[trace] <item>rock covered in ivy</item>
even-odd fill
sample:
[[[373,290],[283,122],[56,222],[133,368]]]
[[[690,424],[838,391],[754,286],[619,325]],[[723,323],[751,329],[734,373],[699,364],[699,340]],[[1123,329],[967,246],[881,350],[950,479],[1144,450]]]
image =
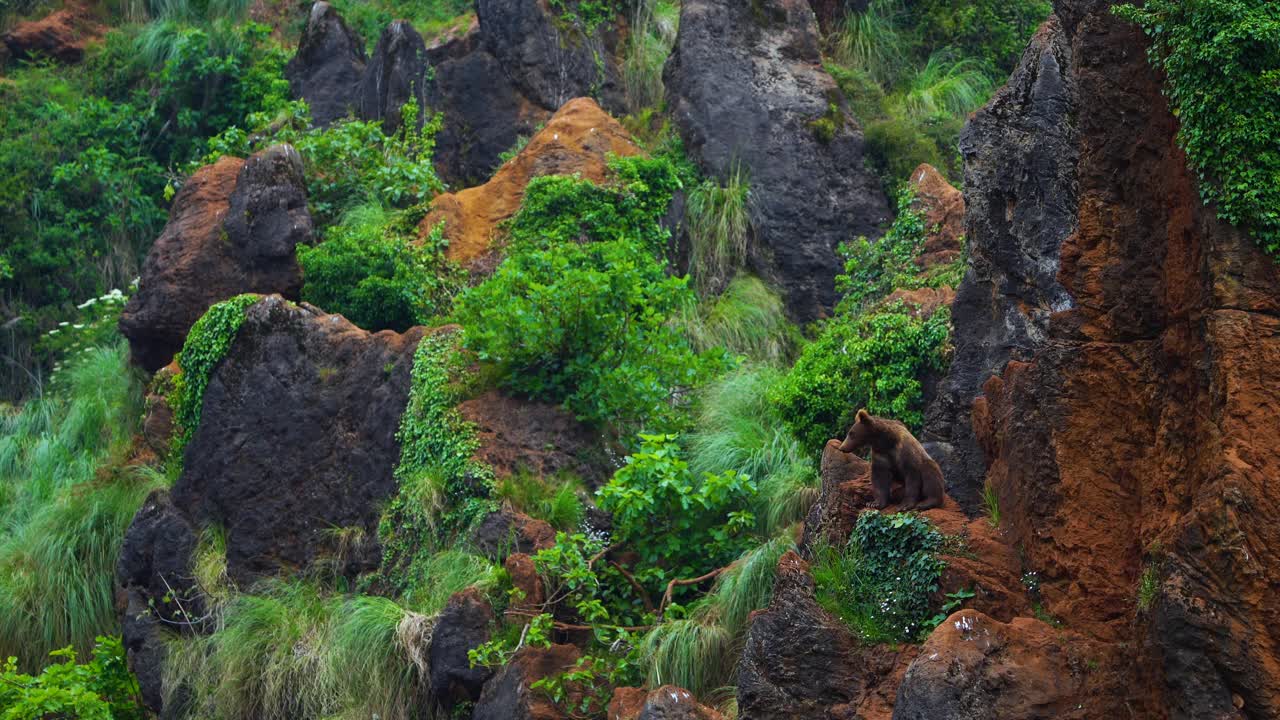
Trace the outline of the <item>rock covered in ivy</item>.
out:
[[[427,71],[425,42],[409,22],[397,19],[384,30],[364,71],[358,91],[360,117],[367,120],[381,120],[384,132],[389,134],[401,127],[403,106],[412,99],[419,109],[416,125],[420,128],[425,120]]]
[[[625,110],[616,55],[619,48],[618,17],[612,3],[566,3],[566,8],[555,8],[540,0],[476,0],[476,10],[485,47],[497,60],[506,74],[530,101],[543,108],[554,111],[573,98],[588,96],[595,98],[609,111],[620,114]]]
[[[878,236],[891,215],[879,180],[863,165],[863,135],[832,78],[823,70],[816,24],[808,3],[796,0],[690,0],[682,4],[676,47],[663,72],[671,115],[690,156],[707,175],[722,183],[738,171],[748,176],[751,195],[748,210],[755,234],[749,259],[751,268],[785,291],[788,310],[797,319],[810,320],[828,313],[836,301],[835,278],[842,268],[835,251],[839,242],[861,235]]]
[[[471,667],[468,652],[489,640],[491,627],[494,621],[494,613],[487,599],[474,587],[452,595],[436,620],[430,648],[430,680],[431,692],[437,703],[448,712],[460,703],[477,701],[485,683],[494,672],[486,666]]]
[[[134,360],[151,372],[169,363],[180,349],[189,330],[211,305],[243,293],[278,293],[288,298],[297,298],[303,279],[294,252],[296,245],[313,241],[313,225],[309,214],[301,157],[290,145],[276,145],[255,154],[245,161],[228,156],[200,169],[187,180],[174,199],[168,223],[151,248],[143,267],[138,291],[126,305],[118,325],[130,344]]]
[[[471,716],[472,720],[567,720],[568,716],[544,693],[530,687],[539,680],[558,675],[573,668],[581,654],[575,645],[556,644],[548,647],[524,647],[486,683]],[[580,700],[582,691],[568,688],[569,696],[564,707],[574,707],[574,700]]]
[[[323,126],[354,113],[358,89],[367,61],[364,40],[351,30],[339,14],[329,3],[321,1],[312,6],[295,55],[287,64],[285,74],[294,97],[307,101],[313,123],[318,126]]]

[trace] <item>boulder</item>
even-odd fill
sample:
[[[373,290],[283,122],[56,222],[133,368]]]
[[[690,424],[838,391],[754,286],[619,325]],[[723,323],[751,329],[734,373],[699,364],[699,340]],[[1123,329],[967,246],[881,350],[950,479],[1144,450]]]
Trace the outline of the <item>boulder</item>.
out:
[[[974,610],[963,610],[950,616],[929,638],[907,670],[897,692],[892,720],[983,720],[989,718],[1012,720],[1094,718],[1080,700],[1090,690],[1091,678],[1085,666],[1092,657],[1085,642],[1036,619],[1019,618],[1006,625]]]
[[[546,597],[544,585],[537,572],[536,566],[531,556],[525,553],[512,553],[505,559],[503,566],[510,578],[513,590],[518,591],[519,595],[513,595],[510,600],[509,613],[521,616],[531,616],[544,612]]]
[[[426,102],[427,67],[425,42],[409,22],[397,19],[384,30],[366,67],[358,88],[359,114],[364,120],[381,120],[384,133],[391,134],[401,126],[402,119],[401,108],[411,99],[415,101],[419,109],[417,124],[420,128],[425,121],[428,106]]]
[[[512,553],[531,554],[554,545],[555,541],[555,530],[546,521],[538,520],[504,506],[501,510],[488,513],[471,532],[470,542],[474,550],[495,560],[500,560]]]
[[[76,63],[83,59],[87,44],[102,37],[107,30],[93,18],[92,11],[86,6],[73,3],[38,20],[20,22],[0,38],[12,59],[33,59],[47,57],[63,63]]]
[[[175,196],[168,223],[152,247],[143,266],[139,290],[127,303],[118,326],[130,343],[133,360],[151,372],[168,364],[182,347],[189,329],[211,305],[242,293],[276,293],[295,299],[301,290],[302,276],[294,252],[297,244],[312,242],[313,230],[308,210],[301,158],[290,145],[276,145],[244,160],[226,156],[194,173]]]
[[[476,458],[492,467],[497,477],[507,477],[521,471],[530,472],[540,477],[569,473],[583,480],[591,487],[604,483],[612,476],[613,469],[601,450],[599,433],[582,424],[561,406],[513,397],[497,391],[491,391],[461,403],[457,408],[464,419],[474,424],[480,445],[476,453]]]
[[[535,691],[529,687],[538,680],[559,674],[573,668],[580,656],[580,650],[574,645],[557,644],[546,647],[524,647],[486,683],[471,716],[472,720],[567,720],[568,716],[563,712],[543,693]],[[581,690],[569,687],[569,698],[564,702],[564,707],[573,707],[576,700],[581,700]]]
[[[486,184],[458,192],[440,195],[431,202],[431,210],[419,226],[420,234],[425,235],[443,221],[449,244],[445,256],[462,264],[474,263],[487,255],[501,225],[519,210],[527,185],[533,178],[546,175],[577,175],[597,183],[605,181],[608,155],[632,156],[642,152],[625,130],[590,98],[578,98],[564,105],[518,155],[503,165]]]
[[[689,0],[682,4],[678,38],[664,73],[671,118],[683,138],[689,155],[707,175],[722,182],[739,167],[748,174],[752,199],[749,207],[755,240],[749,254],[750,267],[785,292],[788,310],[795,319],[806,321],[825,315],[837,301],[834,280],[841,267],[835,250],[839,243],[859,235],[878,236],[891,215],[879,181],[863,164],[863,135],[832,78],[823,70],[816,21],[804,0]]]
[[[926,233],[926,242],[922,253],[916,259],[917,266],[922,270],[952,263],[960,257],[963,251],[965,212],[964,195],[953,186],[932,166],[926,163],[919,165],[908,180],[915,195],[914,208],[922,214]]]
[[[473,587],[453,595],[436,621],[431,641],[429,659],[431,692],[437,703],[448,713],[458,704],[478,700],[485,683],[494,672],[486,666],[471,667],[467,652],[488,641],[494,621],[493,609],[482,594]]]
[[[348,27],[340,15],[329,3],[321,1],[312,6],[295,54],[286,65],[285,74],[294,98],[306,100],[310,108],[312,122],[319,127],[354,114],[360,83],[366,64],[365,41]]]
[[[953,306],[955,357],[946,392],[930,410],[928,423],[963,462],[949,468],[948,480],[975,498],[985,482],[999,500],[1007,542],[1021,550],[1024,567],[1038,576],[1042,611],[1123,658],[1105,669],[1117,682],[1076,695],[1087,717],[1243,718],[1280,716],[1280,638],[1270,620],[1280,614],[1280,531],[1270,517],[1275,476],[1280,473],[1280,437],[1258,429],[1276,427],[1280,404],[1280,268],[1250,237],[1225,223],[1200,201],[1196,178],[1175,140],[1180,127],[1162,94],[1164,77],[1148,64],[1145,37],[1098,0],[1055,0],[1055,17],[1039,31],[1006,89],[974,116],[962,138],[971,268]]]
[[[686,690],[672,685],[664,685],[649,693],[640,712],[635,720],[722,720],[723,716],[719,713],[700,704],[694,696]]]
[[[552,8],[543,0],[476,0],[475,7],[485,48],[497,61],[511,80],[532,103],[554,112],[571,99],[586,96],[595,97],[609,111],[620,114],[626,111],[616,57],[619,43],[617,18],[611,18],[590,29],[566,20],[565,11]]]

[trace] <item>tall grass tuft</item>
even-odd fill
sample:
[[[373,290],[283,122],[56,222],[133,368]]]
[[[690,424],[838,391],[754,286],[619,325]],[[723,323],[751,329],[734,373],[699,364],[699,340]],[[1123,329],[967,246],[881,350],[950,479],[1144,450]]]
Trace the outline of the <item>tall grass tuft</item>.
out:
[[[704,294],[729,278],[745,260],[751,229],[749,212],[751,199],[749,171],[739,163],[735,163],[723,186],[710,179],[693,189],[688,196],[686,220],[691,243],[690,271]]]
[[[24,666],[41,667],[51,651],[70,644],[84,654],[90,653],[95,636],[116,631],[117,620],[113,605],[114,570],[124,532],[148,492],[164,483],[163,477],[141,468],[121,467],[141,414],[141,384],[129,366],[127,346],[121,344],[81,351],[55,379],[56,392],[29,401],[19,413],[0,416],[0,656],[16,655]]]
[[[662,75],[666,60],[674,45],[679,13],[679,4],[665,0],[641,0],[635,4],[630,24],[628,40],[624,49],[621,66],[624,89],[633,111],[638,111],[644,108],[660,108],[664,99],[664,87]]]
[[[758,506],[754,508],[763,534],[771,536],[803,518],[818,495],[818,478],[814,463],[814,449],[805,448],[793,435],[768,401],[769,389],[780,380],[781,374],[777,369],[757,366],[743,368],[720,379],[705,390],[695,430],[686,440],[690,469],[697,473],[734,469],[755,479],[759,488]]]
[[[976,109],[987,101],[996,83],[983,69],[981,63],[973,59],[955,58],[951,52],[945,50],[932,53],[924,66],[916,70],[907,80],[899,102],[906,113],[915,119],[925,119],[938,115],[964,115]]]
[[[732,353],[742,355],[753,361],[773,366],[787,365],[794,356],[802,339],[798,330],[787,318],[782,298],[763,281],[753,276],[741,274],[732,280],[722,295],[700,301],[691,298],[677,315],[677,322],[696,350],[700,352],[721,347]]]
[[[256,718],[278,720],[297,717],[362,718],[378,717],[387,720],[406,720],[416,716],[426,694],[425,653],[430,640],[430,621],[386,598],[366,596],[329,596],[315,586],[301,581],[271,581],[258,587],[255,594],[235,596],[222,610],[219,630],[208,636],[171,638],[164,680],[167,707],[190,693],[177,716],[196,718]]]
[[[908,40],[899,29],[898,18],[906,10],[901,0],[872,0],[863,12],[849,12],[840,28],[831,37],[831,52],[838,63],[863,71],[881,85],[891,85],[909,64]]]

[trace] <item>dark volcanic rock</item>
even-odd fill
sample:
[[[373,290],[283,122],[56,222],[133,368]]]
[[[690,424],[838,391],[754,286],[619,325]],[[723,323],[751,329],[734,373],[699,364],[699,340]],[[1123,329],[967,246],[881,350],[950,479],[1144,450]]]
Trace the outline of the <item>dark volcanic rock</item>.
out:
[[[826,717],[828,708],[853,702],[865,688],[857,641],[843,623],[826,612],[814,599],[814,583],[807,564],[792,551],[780,559],[773,597],[769,607],[752,615],[738,669],[737,694],[740,717],[746,720],[776,720]]]
[[[532,690],[530,686],[538,680],[561,673],[572,668],[580,656],[578,648],[572,645],[553,645],[546,648],[526,647],[519,651],[512,660],[487,682],[471,716],[472,720],[565,720],[565,716],[545,694]],[[574,700],[582,698],[580,690],[569,688],[570,695],[564,706],[572,707]]]
[[[1025,359],[1045,343],[1050,314],[1070,306],[1071,300],[1057,278],[1059,246],[1076,228],[1077,191],[1074,173],[1079,154],[1077,130],[1071,118],[1074,82],[1070,75],[1071,49],[1056,21],[1050,21],[1035,35],[1018,69],[988,106],[973,116],[961,137],[961,149],[965,157],[965,197],[970,266],[952,306],[955,350],[949,371],[927,416],[925,438],[951,445],[939,460],[951,495],[972,512],[979,508],[985,461],[975,441],[970,421],[970,406],[985,381],[1012,359]]]
[[[444,115],[442,127],[436,137],[435,165],[441,177],[455,187],[468,187],[481,184],[489,178],[500,164],[500,156],[514,146],[520,136],[530,137],[550,115],[550,111],[526,98],[506,74],[500,62],[485,48],[479,28],[472,28],[467,34],[428,49],[427,56],[434,75],[428,85],[427,104]]]
[[[485,47],[497,60],[508,76],[529,100],[545,109],[554,111],[573,98],[588,96],[595,98],[607,110],[618,114],[625,110],[615,55],[617,50],[616,21],[605,21],[589,35],[565,22],[542,0],[476,0],[476,10]]]
[[[849,12],[865,12],[869,4],[869,0],[810,0],[810,4],[823,30],[828,32],[839,27],[841,23]]]
[[[671,685],[664,685],[650,692],[646,698],[643,707],[636,720],[721,720],[722,716],[717,712],[700,704],[692,694],[681,688]]]
[[[251,307],[230,351],[213,374],[205,391],[201,422],[185,450],[183,472],[172,491],[174,503],[197,524],[217,523],[226,529],[228,574],[236,583],[247,584],[258,577],[308,567],[317,557],[334,554],[331,528],[356,528],[375,538],[381,503],[397,491],[393,470],[399,459],[399,446],[395,436],[407,399],[413,354],[422,329],[401,335],[390,332],[367,333],[339,317],[270,296]],[[377,566],[376,550],[369,557],[348,557],[346,570],[366,570]]]
[[[335,9],[326,2],[320,1],[313,5],[295,55],[287,64],[285,72],[293,97],[308,101],[313,123],[322,126],[348,116],[355,109],[360,81],[365,69],[366,57],[364,40],[349,28]]]
[[[290,145],[278,145],[255,154],[246,161],[227,157],[197,171],[183,186],[174,201],[168,224],[153,246],[143,267],[139,291],[131,298],[122,315],[119,329],[129,339],[134,360],[151,372],[169,363],[181,348],[189,330],[211,305],[242,293],[277,293],[296,299],[303,281],[294,253],[295,246],[312,240],[312,225],[307,206],[301,159]]]
[[[486,666],[471,667],[467,652],[488,641],[494,620],[493,609],[481,593],[472,588],[453,595],[437,620],[433,631],[429,657],[431,693],[439,704],[448,712],[458,703],[477,700],[485,683],[494,672]]]
[[[384,131],[389,134],[401,126],[401,108],[412,98],[420,109],[417,122],[419,128],[425,122],[427,71],[425,43],[420,35],[408,21],[396,20],[384,30],[366,67],[358,89],[360,116],[367,120],[381,120]]]
[[[534,554],[539,550],[552,546],[555,540],[555,529],[544,521],[535,519],[505,507],[485,516],[471,533],[470,541],[475,551],[499,561],[512,553]]]
[[[785,290],[789,311],[798,319],[809,320],[823,315],[836,301],[834,278],[841,266],[834,250],[839,243],[859,235],[876,236],[891,214],[879,180],[864,167],[862,133],[830,76],[822,69],[818,34],[812,11],[804,0],[689,0],[683,4],[676,47],[664,71],[671,116],[684,139],[689,154],[708,175],[723,182],[738,165],[749,174],[752,199],[750,210],[756,239],[750,257],[752,268]]]

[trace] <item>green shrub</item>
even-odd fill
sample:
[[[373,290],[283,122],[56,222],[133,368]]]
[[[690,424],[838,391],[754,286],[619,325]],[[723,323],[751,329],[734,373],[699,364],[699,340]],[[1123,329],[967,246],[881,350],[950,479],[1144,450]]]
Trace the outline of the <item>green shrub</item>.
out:
[[[758,490],[753,480],[732,470],[696,476],[689,468],[673,435],[641,435],[641,449],[628,456],[624,464],[598,493],[599,506],[613,515],[614,538],[640,554],[643,564],[664,569],[666,578],[695,577],[729,563],[746,548],[755,519],[749,509]]]
[[[510,503],[516,509],[536,519],[546,521],[556,529],[568,531],[577,529],[586,512],[580,496],[585,492],[579,479],[571,475],[563,475],[544,478],[528,472],[518,472],[514,475],[497,480],[494,495],[496,500]]]
[[[1206,203],[1216,205],[1220,217],[1254,235],[1258,243],[1274,257],[1280,257],[1280,92],[1280,4],[1247,0],[1150,0],[1141,7],[1121,5],[1116,12],[1140,25],[1152,41],[1149,54],[1152,64],[1164,73],[1171,109],[1180,121],[1178,140],[1200,180],[1200,195]]]
[[[832,54],[837,62],[863,72],[882,85],[892,84],[909,62],[909,40],[900,29],[901,19],[905,12],[902,0],[871,0],[864,12],[849,12],[843,23],[829,40],[833,48]]]
[[[722,353],[695,354],[668,320],[689,296],[685,279],[669,277],[660,255],[670,234],[658,222],[679,182],[670,163],[661,160],[626,159],[613,162],[614,183],[603,187],[569,177],[542,177],[529,183],[522,208],[510,225],[510,254],[490,279],[462,294],[457,301],[456,319],[466,328],[465,343],[483,361],[497,365],[508,388],[534,397],[562,402],[580,418],[607,427],[621,437],[646,426],[667,429],[677,426],[690,388],[726,364]]]
[[[892,187],[906,178],[923,162],[940,169],[949,167],[948,159],[936,142],[925,133],[919,123],[909,118],[891,116],[866,123],[865,131],[866,155],[868,164],[877,174],[887,187]]]
[[[911,6],[910,21],[916,42],[929,47],[949,46],[1002,74],[1008,74],[1014,69],[1024,50],[1028,39],[1049,16],[1052,9],[1049,2],[1042,0],[909,0]]]
[[[298,248],[298,257],[304,276],[302,299],[329,312],[342,314],[358,326],[370,330],[390,329],[402,332],[415,325],[429,324],[429,320],[447,310],[454,294],[461,285],[460,271],[450,266],[444,258],[443,224],[439,226],[425,238],[418,239],[413,221],[420,213],[407,213],[391,218],[382,207],[364,204],[348,212],[340,225],[330,228],[323,242],[315,246]]]
[[[819,603],[845,622],[867,642],[919,642],[933,627],[932,596],[938,592],[945,562],[938,557],[944,538],[926,518],[907,513],[889,514],[865,512],[859,516],[847,546],[842,549],[822,547],[816,549],[813,570]]]
[[[743,166],[736,164],[729,174],[726,185],[722,186],[710,179],[689,191],[686,212],[686,221],[691,246],[690,269],[703,293],[723,283],[745,262],[751,230],[749,213],[751,197],[749,176]]]
[[[630,21],[629,30],[620,65],[624,89],[633,108],[657,108],[662,105],[665,93],[662,76],[665,63],[675,41],[675,29],[678,23],[679,5],[669,0],[642,0],[635,2]]]
[[[365,41],[367,49],[371,52],[384,29],[393,21],[398,19],[407,20],[430,42],[431,38],[451,27],[465,27],[465,17],[473,11],[473,0],[335,0],[331,4],[338,10],[347,24]]]
[[[63,658],[63,662],[47,665],[38,677],[19,673],[15,659],[11,658],[0,664],[0,707],[6,720],[34,720],[46,718],[76,718],[80,720],[142,720],[147,716],[139,703],[140,693],[136,679],[130,674],[126,665],[124,649],[118,637],[98,637],[93,648],[93,658],[89,663],[77,664],[77,653],[70,647],[50,653],[54,658]]]
[[[176,378],[172,404],[176,429],[172,456],[180,462],[186,446],[198,428],[203,405],[204,392],[214,371],[231,347],[245,318],[246,311],[261,298],[256,294],[244,294],[214,305],[192,326],[177,359],[181,372]]]
[[[892,417],[915,429],[922,422],[922,375],[944,369],[949,329],[949,311],[944,308],[923,319],[912,316],[899,306],[864,315],[842,314],[828,321],[817,339],[805,348],[793,369],[769,394],[782,418],[812,453],[820,452],[827,439],[842,436],[857,409],[864,406],[870,413]]]
[[[699,301],[690,295],[680,309],[674,322],[698,352],[708,352],[719,348],[761,363],[783,365],[792,359],[802,339],[798,330],[787,318],[784,304],[779,294],[757,277],[741,274],[732,280],[721,295]]]

